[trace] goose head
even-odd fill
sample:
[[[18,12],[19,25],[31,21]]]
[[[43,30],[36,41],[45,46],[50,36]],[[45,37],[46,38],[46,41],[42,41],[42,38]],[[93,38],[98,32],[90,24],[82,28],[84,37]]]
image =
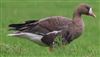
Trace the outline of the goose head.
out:
[[[93,12],[92,7],[86,4],[80,4],[77,9],[76,8],[75,14],[82,15],[86,15],[94,17],[96,17],[96,16]]]

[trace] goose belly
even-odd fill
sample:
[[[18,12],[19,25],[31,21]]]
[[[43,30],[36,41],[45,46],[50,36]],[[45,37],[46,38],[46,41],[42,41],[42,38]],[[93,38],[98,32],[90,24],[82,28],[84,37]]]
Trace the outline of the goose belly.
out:
[[[31,40],[35,43],[41,46],[48,46],[46,44],[41,41],[43,40],[40,40],[44,37],[41,35],[33,34],[31,35],[30,33],[30,37],[29,35],[27,39],[30,38],[30,40]]]
[[[48,46],[44,43],[43,43],[41,39],[44,37],[41,35],[39,35],[32,33],[20,32],[21,33],[16,33],[8,34],[8,36],[13,36],[22,38],[30,40],[39,45],[44,46]]]
[[[77,29],[73,31],[72,30],[71,36],[72,34],[72,40],[73,40],[79,37],[79,35],[80,37],[83,31],[83,29]]]

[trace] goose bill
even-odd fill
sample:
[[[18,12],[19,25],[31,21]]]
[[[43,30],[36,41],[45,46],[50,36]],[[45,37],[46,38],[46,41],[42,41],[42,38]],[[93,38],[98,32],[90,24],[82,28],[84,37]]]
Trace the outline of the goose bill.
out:
[[[93,13],[92,8],[91,7],[89,10],[89,15],[95,17],[97,16]]]

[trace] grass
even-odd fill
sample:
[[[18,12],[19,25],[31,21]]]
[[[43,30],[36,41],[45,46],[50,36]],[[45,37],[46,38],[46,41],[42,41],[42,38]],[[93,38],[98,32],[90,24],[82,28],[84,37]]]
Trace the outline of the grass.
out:
[[[0,56],[3,57],[99,57],[100,55],[100,6],[100,1],[92,0],[75,0],[77,1],[71,0],[41,0],[23,0],[1,0],[0,3],[0,25]],[[63,16],[71,18],[74,10],[75,6],[79,5],[81,3],[87,3],[91,5],[92,6],[97,17],[95,18],[90,17],[86,16],[83,16],[83,17],[85,24],[85,30],[82,36],[77,39],[70,44],[68,46],[67,44],[65,48],[62,48],[56,49],[52,52],[48,52],[48,48],[39,46],[36,44],[30,41],[25,39],[21,39],[16,37],[11,37],[5,36],[9,33],[8,30],[8,24],[15,23],[19,23],[28,20],[35,19],[39,19],[44,17],[53,16]]]

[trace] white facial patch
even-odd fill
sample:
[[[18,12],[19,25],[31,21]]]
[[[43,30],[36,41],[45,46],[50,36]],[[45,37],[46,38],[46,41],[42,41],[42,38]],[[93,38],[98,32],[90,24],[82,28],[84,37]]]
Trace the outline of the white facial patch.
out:
[[[92,14],[93,12],[91,7],[89,10],[89,14]]]

